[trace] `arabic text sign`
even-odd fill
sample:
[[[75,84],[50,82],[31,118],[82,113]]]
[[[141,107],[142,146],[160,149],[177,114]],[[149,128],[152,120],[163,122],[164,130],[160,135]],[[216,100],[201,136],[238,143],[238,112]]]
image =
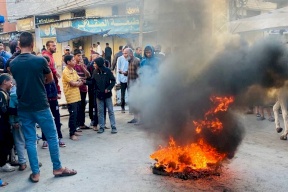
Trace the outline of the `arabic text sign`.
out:
[[[111,18],[91,19],[78,20],[72,21],[72,27],[85,31],[93,32],[106,31],[104,30],[118,31],[121,27],[121,29],[125,29],[124,33],[130,32],[138,32],[139,30],[139,16],[133,16],[129,17],[123,17]]]
[[[62,27],[62,23],[55,23],[51,24],[43,25],[39,26],[40,30],[40,36],[41,38],[50,37],[56,37],[56,31],[55,27],[56,28]]]
[[[53,16],[35,16],[35,25],[46,23],[53,22],[57,20],[59,20],[59,16],[55,16],[55,15]]]
[[[34,29],[35,29],[34,22],[34,17],[30,17],[32,18],[27,18],[19,20],[17,20],[17,31],[28,31]]]

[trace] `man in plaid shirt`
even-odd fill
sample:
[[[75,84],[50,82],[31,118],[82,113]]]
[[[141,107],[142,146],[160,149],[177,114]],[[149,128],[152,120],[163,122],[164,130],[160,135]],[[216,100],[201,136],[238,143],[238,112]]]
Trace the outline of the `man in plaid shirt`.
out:
[[[140,61],[136,56],[135,58],[133,52],[131,48],[126,48],[126,49],[128,52],[128,63],[129,61],[128,68],[128,75],[127,73],[128,79],[128,90],[135,84],[138,77],[138,73],[137,73],[140,66]],[[132,108],[134,107],[129,106],[129,111],[134,114],[134,118],[130,121],[127,123],[137,123],[139,119],[138,116],[138,115],[135,109]]]

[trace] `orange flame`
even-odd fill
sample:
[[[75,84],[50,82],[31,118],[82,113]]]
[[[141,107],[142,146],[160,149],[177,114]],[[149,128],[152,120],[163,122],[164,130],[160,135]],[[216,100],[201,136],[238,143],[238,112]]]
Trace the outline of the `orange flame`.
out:
[[[193,125],[194,123],[196,133],[201,133],[202,128],[208,128],[212,129],[213,132],[221,131],[223,129],[223,125],[221,121],[217,118],[213,116],[216,116],[214,115],[221,111],[227,111],[230,104],[234,102],[234,98],[232,97],[220,97],[212,96],[210,99],[216,106],[211,109],[207,112],[205,114],[204,119],[206,120],[194,121],[193,120]],[[212,120],[208,120],[208,118],[210,119]]]
[[[226,154],[222,154],[217,152],[217,150],[205,142],[204,139],[200,139],[195,143],[185,146],[177,146],[173,138],[170,137],[169,146],[164,148],[160,146],[159,150],[150,155],[150,158],[156,160],[157,162],[155,165],[156,167],[163,166],[166,172],[182,172],[185,168],[189,167],[193,169],[203,169],[208,168],[208,164],[215,164],[221,162],[226,156]],[[233,103],[234,99],[233,97],[216,97],[214,96],[209,99],[216,105],[211,109],[205,113],[205,120],[193,121],[195,128],[196,133],[201,133],[202,128],[210,128],[214,132],[222,130],[223,126],[222,122],[217,118],[215,116],[218,112],[223,111],[227,111],[230,104]]]

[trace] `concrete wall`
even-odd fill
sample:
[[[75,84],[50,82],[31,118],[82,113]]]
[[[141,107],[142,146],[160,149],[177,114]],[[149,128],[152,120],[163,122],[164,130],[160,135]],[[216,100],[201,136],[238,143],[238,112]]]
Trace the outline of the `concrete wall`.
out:
[[[86,17],[94,17],[92,16],[105,17],[112,16],[112,7],[107,5],[108,6],[102,5],[100,6],[99,6],[92,8],[87,8],[86,11]]]

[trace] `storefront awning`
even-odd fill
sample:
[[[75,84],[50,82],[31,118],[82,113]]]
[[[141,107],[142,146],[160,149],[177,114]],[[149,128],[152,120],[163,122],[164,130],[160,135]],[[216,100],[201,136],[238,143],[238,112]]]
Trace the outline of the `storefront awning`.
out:
[[[83,37],[95,35],[103,35],[108,33],[109,31],[110,30],[95,32],[90,32],[77,29],[73,27],[65,27],[63,28],[56,28],[56,38],[58,43],[67,42],[67,41],[81,37]]]
[[[253,31],[259,31],[275,29],[287,28],[288,26],[288,7],[284,7],[284,8],[279,9],[269,12],[271,13],[262,14],[257,16],[244,19],[242,19],[230,22],[230,26],[229,24],[231,34],[232,33],[239,33]]]

